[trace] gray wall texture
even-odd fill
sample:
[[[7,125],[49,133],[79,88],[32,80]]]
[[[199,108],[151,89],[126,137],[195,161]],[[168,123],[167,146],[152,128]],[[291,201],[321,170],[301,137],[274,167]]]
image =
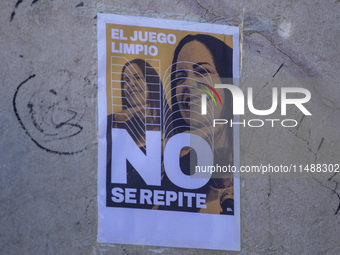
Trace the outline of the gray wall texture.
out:
[[[215,251],[113,244],[100,244],[96,242],[97,221],[97,63],[96,14],[100,12],[234,25],[242,27],[242,56],[241,77],[250,79],[257,78],[253,88],[265,91],[266,83],[260,79],[276,76],[283,80],[290,78],[310,78],[314,81],[302,85],[311,91],[313,103],[309,106],[314,118],[305,118],[297,110],[294,118],[300,120],[299,126],[294,128],[240,129],[241,165],[251,165],[264,163],[283,164],[339,163],[340,153],[340,91],[339,82],[340,0],[254,0],[250,1],[236,0],[180,0],[176,1],[128,0],[123,1],[57,0],[3,0],[0,4],[0,86],[1,90],[0,111],[1,115],[0,136],[0,254],[164,254],[326,254],[333,255],[340,254],[340,196],[339,175],[310,173],[302,177],[267,175],[262,177],[241,175],[241,216],[242,250],[238,252]],[[259,105],[267,98],[265,93],[257,97],[256,101]]]

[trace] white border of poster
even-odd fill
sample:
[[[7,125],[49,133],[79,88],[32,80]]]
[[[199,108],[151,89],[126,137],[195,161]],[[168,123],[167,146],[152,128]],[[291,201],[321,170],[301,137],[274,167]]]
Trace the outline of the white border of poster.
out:
[[[234,201],[235,215],[223,215],[160,210],[144,210],[129,208],[106,207],[106,185],[107,143],[106,139],[107,119],[106,74],[107,70],[106,41],[106,24],[116,24],[159,28],[189,31],[233,35],[233,78],[239,78],[239,28],[230,26],[171,20],[109,14],[98,14],[98,114],[98,219],[98,230],[97,241],[101,243],[111,243],[160,246],[224,250],[240,250],[240,190],[239,175],[234,174]],[[239,169],[239,130],[234,127],[234,165]]]

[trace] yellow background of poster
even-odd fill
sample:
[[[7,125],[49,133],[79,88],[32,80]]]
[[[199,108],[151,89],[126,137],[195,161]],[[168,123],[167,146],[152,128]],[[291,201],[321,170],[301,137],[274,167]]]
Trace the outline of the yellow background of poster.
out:
[[[107,116],[122,110],[121,106],[121,100],[120,95],[114,95],[117,97],[112,99],[112,87],[119,89],[121,85],[120,82],[112,82],[112,80],[119,81],[123,66],[127,61],[131,61],[135,59],[140,59],[147,60],[151,66],[155,67],[153,63],[157,63],[158,59],[160,63],[160,69],[155,68],[161,78],[164,88],[167,84],[164,84],[165,74],[169,75],[171,71],[171,66],[174,52],[178,44],[186,35],[205,34],[215,37],[224,42],[233,49],[232,35],[228,35],[212,33],[207,33],[158,28],[124,25],[110,24],[106,24],[106,43],[107,61],[106,65],[107,67],[106,78],[107,84],[106,88],[107,92]],[[145,32],[163,33],[166,35],[172,34],[176,36],[176,43],[172,44],[168,42],[164,43],[154,42],[149,42],[149,37],[147,41],[143,42],[139,40],[133,41],[129,38],[134,36],[135,31],[142,31],[143,37]],[[158,51],[158,55],[154,56],[148,54],[146,56],[144,50],[137,54],[128,54],[113,52],[114,51],[119,51],[119,43],[126,44],[140,44],[149,48],[153,45],[157,47]],[[122,57],[124,58],[118,59],[120,63],[112,63],[112,57]],[[112,39],[112,29],[116,29],[114,37],[122,39]],[[113,42],[115,47],[112,51]],[[115,58],[115,62],[117,62],[117,58]],[[111,106],[115,104],[115,108]],[[165,91],[166,94],[169,91]]]

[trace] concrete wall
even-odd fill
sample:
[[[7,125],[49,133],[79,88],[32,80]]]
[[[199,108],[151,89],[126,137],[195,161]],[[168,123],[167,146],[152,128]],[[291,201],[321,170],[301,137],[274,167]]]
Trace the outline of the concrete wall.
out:
[[[1,120],[0,131],[0,254],[208,254],[340,254],[340,199],[339,174],[310,174],[301,178],[284,176],[267,175],[263,177],[248,177],[243,175],[241,180],[242,252],[232,252],[194,250],[188,249],[97,244],[96,240],[97,214],[96,198],[97,184],[97,119],[96,106],[97,80],[96,13],[100,12],[236,25],[243,24],[242,77],[260,79],[270,77],[319,78],[305,85],[312,93],[312,106],[313,118],[304,118],[296,128],[241,129],[241,165],[251,165],[265,163],[279,164],[339,163],[340,121],[340,94],[339,81],[340,57],[339,44],[340,0],[256,0],[248,1],[232,0],[228,1],[218,0],[139,1],[41,0],[13,0],[0,2],[0,97]],[[256,84],[259,90],[267,85],[259,79]],[[266,94],[258,96],[257,101],[260,105]],[[295,118],[300,120],[303,116],[297,110]]]

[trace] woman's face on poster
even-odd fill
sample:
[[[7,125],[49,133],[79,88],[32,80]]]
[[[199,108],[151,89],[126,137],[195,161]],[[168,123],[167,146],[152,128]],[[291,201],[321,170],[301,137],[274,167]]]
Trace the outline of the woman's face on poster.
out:
[[[176,83],[176,98],[178,103],[178,106],[182,116],[189,125],[190,123],[188,118],[194,118],[206,124],[207,120],[202,117],[201,112],[201,96],[204,92],[198,88],[203,88],[209,90],[203,83],[207,84],[213,87],[216,84],[221,83],[221,81],[214,62],[213,56],[205,45],[198,41],[191,41],[183,46],[178,55],[175,75]],[[215,106],[208,94],[207,97],[208,112],[209,110],[209,105],[213,108],[214,116],[211,118],[219,118],[222,111],[222,106],[220,105]],[[221,98],[222,102],[224,102],[224,95],[223,91],[217,90],[217,91]],[[209,84],[212,80],[213,84]]]
[[[131,64],[126,66],[123,73],[122,80],[124,83],[123,87],[124,91],[123,94],[127,99],[132,107],[139,105],[145,105],[146,91],[145,78],[143,73],[140,69],[138,65],[134,63]]]

